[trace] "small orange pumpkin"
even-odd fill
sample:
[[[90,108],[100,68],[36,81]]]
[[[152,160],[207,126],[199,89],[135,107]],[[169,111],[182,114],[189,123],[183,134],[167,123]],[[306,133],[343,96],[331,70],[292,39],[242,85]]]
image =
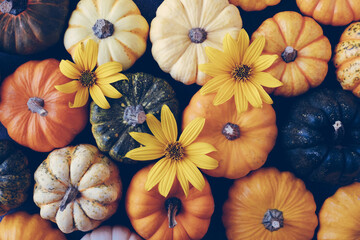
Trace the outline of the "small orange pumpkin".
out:
[[[53,229],[50,222],[41,218],[39,214],[30,215],[25,212],[17,212],[5,216],[0,223],[0,239],[3,240],[51,240],[66,240],[65,236],[62,232],[57,229]]]
[[[304,93],[310,89],[319,85],[323,82],[328,70],[328,62],[331,57],[331,46],[327,37],[323,35],[323,31],[320,25],[311,18],[303,16],[295,12],[288,11],[281,12],[266,20],[262,24],[252,35],[252,40],[260,36],[265,36],[266,43],[262,54],[275,54],[279,56],[272,66],[266,70],[276,78],[283,82],[284,85],[275,89],[268,89],[269,93],[273,91],[275,95],[289,96],[296,96]]]
[[[178,239],[185,240],[190,240],[201,239],[207,232],[214,209],[214,202],[209,183],[205,180],[205,185],[202,191],[199,191],[192,186],[190,186],[188,197],[185,196],[180,184],[176,179],[169,194],[166,198],[161,195],[156,187],[149,191],[145,191],[145,183],[152,164],[136,173],[132,179],[126,194],[125,208],[132,225],[139,235],[146,239],[157,240],[174,240]]]
[[[240,6],[243,10],[248,11],[259,11],[264,9],[269,6],[273,6],[279,4],[281,0],[255,0],[257,1],[251,0],[229,0],[230,3],[236,5],[236,6]]]
[[[213,106],[213,100],[216,94],[209,94],[204,96],[197,92],[193,97],[183,113],[183,129],[191,121],[197,117],[202,117],[206,119],[204,128],[196,140],[196,141],[209,143],[216,147],[217,151],[208,155],[219,161],[219,167],[213,170],[203,170],[206,174],[217,177],[224,177],[233,179],[243,177],[251,171],[260,168],[265,162],[269,153],[275,145],[277,135],[276,116],[272,106],[268,104],[264,104],[262,108],[254,108],[250,106],[247,111],[239,114],[236,110],[235,101],[232,99],[218,106]]]
[[[51,59],[41,61],[30,61],[22,65],[11,75],[6,78],[1,86],[0,117],[0,122],[7,128],[9,136],[18,143],[39,152],[48,152],[55,148],[63,147],[69,144],[77,134],[83,130],[88,120],[87,108],[69,108],[69,102],[73,101],[75,94],[68,94],[57,91],[54,86],[63,84],[69,82],[69,79],[62,74],[59,69],[59,60]]]
[[[260,169],[243,178],[236,180],[229,191],[229,198],[225,203],[223,209],[223,221],[226,231],[227,238],[230,240],[237,239],[260,239],[283,240],[287,239],[306,240],[311,240],[318,222],[315,212],[316,206],[313,196],[306,188],[302,180],[298,179],[290,172],[280,172],[275,168],[264,169]]]

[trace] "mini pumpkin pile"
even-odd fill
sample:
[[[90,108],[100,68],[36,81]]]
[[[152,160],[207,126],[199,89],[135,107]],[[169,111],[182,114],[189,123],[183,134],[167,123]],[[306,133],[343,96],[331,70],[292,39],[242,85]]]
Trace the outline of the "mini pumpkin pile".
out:
[[[319,24],[344,25],[360,19],[356,1],[296,1],[301,12],[313,18],[291,11],[280,12],[260,24],[250,37],[244,29],[239,9],[257,11],[279,4],[281,0],[165,0],[158,6],[155,17],[148,23],[133,0],[79,0],[72,14],[68,14],[69,1],[0,0],[0,26],[8,31],[0,32],[0,50],[10,53],[31,54],[45,50],[57,42],[60,35],[64,34],[63,45],[74,61],[50,59],[26,62],[2,82],[0,93],[0,120],[13,140],[23,146],[45,156],[40,164],[29,157],[31,167],[35,168],[33,201],[40,209],[40,214],[30,215],[24,212],[8,212],[25,202],[31,176],[28,161],[20,147],[8,141],[0,141],[0,214],[7,214],[0,223],[0,239],[64,239],[80,231],[89,233],[80,235],[84,240],[115,239],[205,239],[212,219],[221,215],[227,239],[312,239],[318,224],[314,197],[302,181],[331,184],[338,186],[354,183],[340,189],[323,204],[320,211],[318,239],[358,238],[353,226],[341,224],[337,215],[351,215],[344,206],[357,204],[359,186],[355,182],[360,176],[359,134],[360,112],[358,99],[342,90],[316,89],[328,75],[328,63],[332,55],[330,42]],[[341,86],[359,98],[359,23],[354,23],[346,28],[336,48],[333,60]],[[151,44],[151,60],[174,80],[196,87],[187,106],[183,105],[185,97],[178,101],[174,90],[182,89],[177,84],[140,71],[120,73],[129,70],[147,69],[141,56],[146,53],[148,34]],[[270,93],[284,97],[303,95],[294,101],[287,117],[277,120]],[[272,167],[262,168],[276,144],[295,175]],[[211,185],[219,179],[205,177],[203,173],[213,177],[233,179],[221,212],[216,212],[218,188]],[[125,218],[125,211],[132,229],[117,225]],[[123,183],[128,183],[125,199],[121,202]],[[66,31],[62,31],[67,14],[70,18]],[[156,160],[147,166],[134,162]],[[182,132],[178,133],[178,121],[182,116]],[[119,174],[133,178],[122,181]],[[324,14],[324,9],[331,10],[330,14]],[[94,100],[88,105],[89,95]],[[124,209],[118,206],[124,202]]]

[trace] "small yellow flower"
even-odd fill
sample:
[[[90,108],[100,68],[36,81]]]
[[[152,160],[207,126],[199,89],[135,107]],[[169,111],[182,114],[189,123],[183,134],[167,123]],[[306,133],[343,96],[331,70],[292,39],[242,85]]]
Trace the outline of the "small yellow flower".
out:
[[[277,58],[277,55],[265,55],[261,56],[265,43],[265,37],[256,38],[250,46],[249,43],[249,37],[246,31],[242,29],[236,42],[228,33],[225,37],[223,43],[223,52],[211,47],[206,47],[205,50],[210,62],[205,64],[199,65],[199,70],[213,77],[201,88],[200,92],[202,95],[217,92],[213,102],[214,105],[219,105],[227,101],[234,95],[237,111],[242,112],[246,111],[248,107],[248,103],[257,108],[262,107],[263,102],[270,104],[274,103],[262,86],[273,88],[279,87],[283,84],[270,74],[263,71],[270,67]]]
[[[74,56],[74,63],[68,60],[62,60],[60,63],[60,70],[66,77],[75,80],[65,84],[54,86],[59,91],[65,93],[72,93],[76,92],[74,103],[69,103],[70,108],[83,107],[87,102],[89,97],[89,93],[96,104],[103,109],[107,109],[111,107],[105,97],[106,96],[112,98],[119,98],[123,95],[112,86],[110,84],[120,80],[127,80],[127,78],[124,74],[118,73],[122,71],[122,65],[117,62],[110,62],[103,64],[95,69],[97,61],[98,51],[98,45],[92,40],[88,40],[85,49],[82,41],[76,48]]]
[[[173,184],[176,175],[186,196],[188,195],[189,189],[188,181],[197,189],[200,191],[204,188],[205,182],[202,174],[198,168],[207,169],[213,169],[217,168],[218,164],[217,160],[205,155],[216,150],[211,144],[200,142],[193,143],[204,127],[205,122],[205,118],[197,118],[190,122],[184,130],[178,141],[177,138],[178,134],[176,121],[168,106],[164,105],[161,111],[161,122],[156,119],[152,114],[147,114],[147,124],[154,136],[146,133],[131,132],[130,135],[138,142],[144,146],[131,150],[124,156],[134,160],[144,161],[157,159],[163,157],[152,168],[149,173],[145,187],[148,192],[150,190],[159,183],[158,188],[161,195],[167,196]]]

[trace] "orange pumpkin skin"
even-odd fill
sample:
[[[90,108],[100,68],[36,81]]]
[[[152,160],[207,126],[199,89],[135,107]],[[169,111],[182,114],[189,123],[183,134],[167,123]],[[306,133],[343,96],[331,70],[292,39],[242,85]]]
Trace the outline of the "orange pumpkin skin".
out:
[[[359,75],[360,69],[360,22],[356,22],[348,26],[342,34],[339,42],[335,48],[335,52],[333,60],[334,64],[336,68],[337,79],[340,83],[343,89],[346,90],[352,91],[355,96],[360,97],[360,79]]]
[[[339,188],[334,195],[325,200],[321,209],[319,213],[319,220],[320,226],[317,237],[318,240],[355,240],[360,239],[360,234],[358,225],[360,217],[360,204],[359,200],[360,192],[360,183],[356,182],[352,184],[344,187]]]
[[[0,94],[0,121],[7,129],[9,136],[18,143],[39,152],[48,152],[55,148],[63,147],[69,144],[77,134],[81,132],[86,125],[88,118],[87,108],[69,108],[69,101],[73,102],[75,94],[68,94],[57,91],[54,86],[63,84],[71,81],[61,73],[59,69],[59,60],[51,59],[41,61],[30,61],[22,65],[11,75],[6,78],[1,87]],[[29,99],[35,97],[40,98],[44,100],[44,108],[47,112],[47,116],[40,116],[40,114],[31,112],[27,104]]]
[[[226,235],[229,240],[237,239],[282,240],[286,239],[297,240],[311,240],[318,222],[317,217],[315,213],[316,207],[313,196],[306,188],[302,180],[298,179],[290,172],[280,172],[274,168],[264,168],[255,171],[243,178],[236,180],[229,191],[229,197],[223,207],[223,215],[222,219],[226,230]],[[273,210],[282,211],[283,217],[283,226],[276,230],[272,231],[268,230],[262,222],[268,210]],[[278,223],[271,226],[279,227]]]
[[[51,223],[48,221],[41,218],[39,214],[30,215],[25,212],[17,212],[5,216],[0,223],[0,240],[12,240],[16,239],[27,240],[66,240],[65,236],[62,232],[57,229],[52,228]]]
[[[269,6],[273,6],[279,4],[281,0],[255,0],[257,1],[251,0],[229,0],[230,3],[236,5],[236,6],[240,6],[243,10],[248,11],[260,11],[264,9]]]
[[[153,164],[136,173],[132,179],[126,194],[125,206],[127,214],[136,232],[145,239],[158,240],[190,240],[201,239],[207,232],[214,209],[214,202],[209,183],[205,180],[205,185],[202,191],[199,191],[192,186],[190,186],[188,197],[185,196],[179,182],[175,179],[174,183],[167,198],[160,195],[156,186],[150,191],[145,191],[145,183],[149,172]],[[176,216],[177,225],[173,228],[169,228],[169,224],[165,202],[166,200],[174,197],[179,199],[181,202],[180,212]]]
[[[323,31],[320,25],[311,18],[303,16],[295,12],[285,11],[287,12],[281,12],[266,20],[262,24],[252,35],[252,40],[260,36],[265,36],[266,42],[263,54],[278,55],[278,59],[265,71],[271,74],[276,78],[283,82],[284,85],[275,89],[267,89],[268,92],[287,97],[296,96],[304,93],[311,88],[316,87],[322,83],[328,71],[328,62],[331,57],[331,46],[328,38],[323,35]]]
[[[313,17],[314,19],[323,24],[335,26],[343,26],[348,24],[354,21],[360,20],[360,2],[357,0],[339,0],[335,1],[331,0],[295,0],[301,12],[306,15]]]
[[[216,177],[222,177],[234,179],[242,177],[246,175],[251,171],[260,168],[265,162],[269,153],[275,145],[277,134],[276,115],[271,105],[265,103],[262,108],[254,108],[249,105],[249,110],[241,114],[237,113],[235,103],[233,98],[225,103],[218,106],[213,106],[213,100],[216,94],[209,94],[204,96],[197,92],[193,97],[183,113],[183,129],[191,121],[197,117],[201,117],[205,118],[205,125],[196,142],[206,142],[212,144],[218,151],[208,155],[218,160],[219,166],[213,170],[201,170],[207,174]],[[222,132],[227,123],[236,124],[239,128],[239,138],[230,141]]]

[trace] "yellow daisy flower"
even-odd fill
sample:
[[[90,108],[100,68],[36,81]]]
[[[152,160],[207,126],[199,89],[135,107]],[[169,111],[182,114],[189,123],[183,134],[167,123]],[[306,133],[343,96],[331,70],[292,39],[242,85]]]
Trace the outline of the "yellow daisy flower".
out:
[[[200,90],[201,95],[217,92],[213,102],[214,105],[219,105],[227,101],[234,95],[237,111],[242,112],[246,111],[248,107],[248,103],[257,108],[262,107],[263,102],[270,104],[274,103],[262,86],[273,88],[279,87],[283,84],[271,75],[263,71],[270,67],[277,58],[277,55],[261,55],[265,44],[265,37],[256,38],[250,46],[249,43],[249,37],[246,31],[242,29],[236,42],[228,33],[223,40],[223,52],[211,47],[206,47],[205,51],[209,59],[209,63],[199,65],[199,70],[213,77]]]
[[[127,80],[127,78],[124,74],[118,73],[122,71],[122,65],[117,62],[110,62],[103,64],[95,69],[97,63],[98,49],[98,45],[92,40],[88,40],[85,49],[82,41],[76,48],[74,56],[74,63],[68,60],[62,60],[60,63],[60,71],[67,77],[75,80],[65,84],[55,86],[56,89],[64,93],[72,93],[76,92],[74,103],[69,103],[70,108],[83,107],[87,102],[89,97],[89,93],[96,104],[103,109],[107,109],[111,107],[105,97],[106,96],[112,98],[119,98],[123,95],[112,86],[110,84],[120,80]]]
[[[197,118],[190,122],[184,130],[177,141],[178,134],[176,121],[171,111],[168,106],[163,105],[161,112],[161,122],[156,119],[152,114],[147,114],[147,124],[154,136],[146,133],[131,132],[130,135],[137,141],[144,146],[134,149],[128,152],[125,157],[135,160],[144,161],[157,159],[163,157],[152,168],[149,173],[145,187],[148,191],[158,184],[159,193],[165,197],[167,196],[172,186],[176,175],[186,196],[188,195],[189,189],[189,182],[200,191],[204,188],[205,182],[202,174],[198,168],[207,169],[215,169],[218,165],[218,161],[206,155],[207,154],[216,150],[211,144],[200,142],[193,143],[203,129],[205,122],[205,118]]]

